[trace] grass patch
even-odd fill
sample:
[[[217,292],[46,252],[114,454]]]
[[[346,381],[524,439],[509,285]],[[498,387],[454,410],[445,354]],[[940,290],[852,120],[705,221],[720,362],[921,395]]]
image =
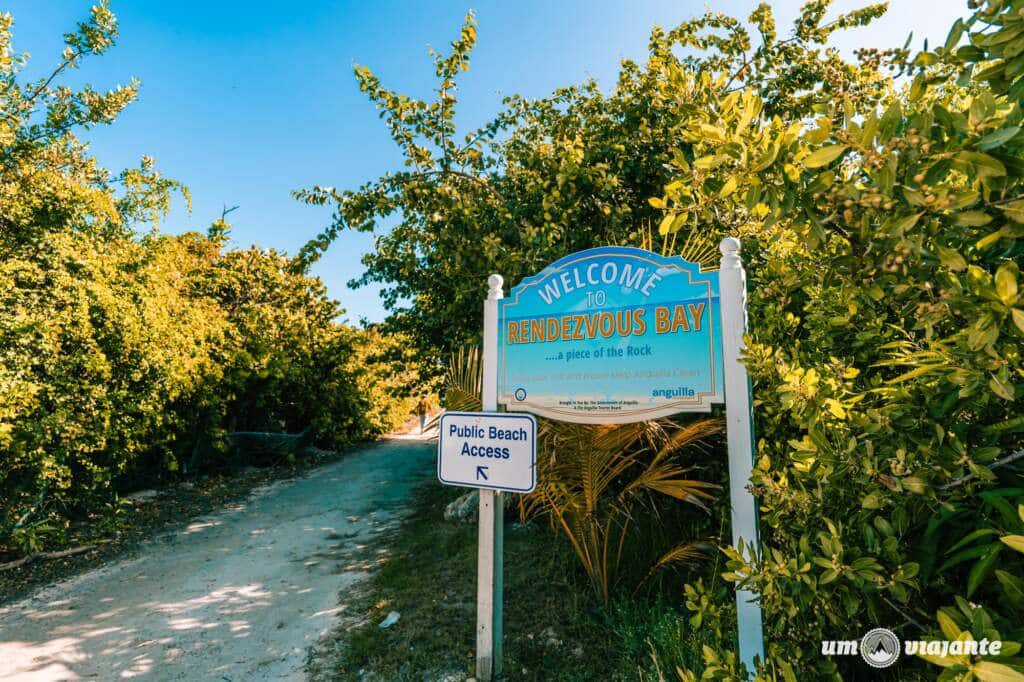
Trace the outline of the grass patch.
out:
[[[359,595],[341,595],[349,613],[357,614],[359,623],[347,622],[334,634],[336,642],[310,663],[314,679],[347,680],[463,680],[474,673],[477,524],[444,521],[444,506],[463,492],[431,482],[415,490],[409,517],[392,536],[381,541],[390,549],[390,558],[377,570]],[[606,610],[597,607],[585,577],[565,541],[540,522],[523,526],[509,522],[505,532],[505,614],[504,667],[506,679],[560,681],[658,679],[652,652],[670,680],[676,665],[699,663],[700,641],[689,629],[687,619],[662,598],[621,599]],[[401,620],[389,630],[376,626],[393,610],[401,613]]]

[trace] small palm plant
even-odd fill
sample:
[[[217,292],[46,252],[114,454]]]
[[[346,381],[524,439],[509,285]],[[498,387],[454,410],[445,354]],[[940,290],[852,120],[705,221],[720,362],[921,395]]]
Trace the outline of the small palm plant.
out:
[[[543,420],[539,426],[538,483],[536,491],[520,499],[520,513],[525,517],[544,515],[567,536],[601,604],[607,604],[624,564],[650,554],[650,548],[637,548],[637,543],[650,536],[644,525],[657,524],[665,498],[704,507],[714,498],[715,485],[689,477],[690,470],[679,463],[676,454],[687,448],[698,447],[722,430],[720,419],[703,419],[680,426],[667,419],[612,426],[583,425]],[[648,577],[661,567],[698,558],[709,545],[688,542],[675,544],[661,553],[647,573]]]
[[[691,504],[706,510],[718,486],[692,478],[690,469],[679,462],[682,451],[703,447],[724,428],[720,419],[706,418],[682,424],[666,419],[619,425],[588,425],[538,419],[537,489],[518,499],[521,518],[545,517],[568,538],[600,602],[606,605],[627,563],[631,569],[645,569],[647,578],[664,566],[697,559],[713,545],[694,542],[670,544],[659,553],[638,545],[651,540],[650,525],[657,524],[666,501]],[[480,410],[481,370],[477,348],[466,348],[453,353],[449,361],[445,390],[445,406],[452,410]],[[651,566],[635,566],[638,557],[656,556]]]

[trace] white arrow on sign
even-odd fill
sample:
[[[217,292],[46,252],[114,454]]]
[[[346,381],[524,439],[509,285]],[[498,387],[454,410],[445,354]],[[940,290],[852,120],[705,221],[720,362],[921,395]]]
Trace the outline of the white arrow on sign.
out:
[[[438,480],[447,485],[525,493],[533,491],[536,485],[536,420],[532,415],[520,413],[446,412],[440,419],[438,450]]]

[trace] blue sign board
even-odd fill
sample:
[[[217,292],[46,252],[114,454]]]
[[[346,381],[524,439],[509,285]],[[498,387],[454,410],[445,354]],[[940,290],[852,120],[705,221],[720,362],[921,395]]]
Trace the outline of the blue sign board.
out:
[[[603,247],[578,252],[561,259],[511,289],[510,295],[499,303],[499,401],[512,411],[529,412],[564,421],[591,423],[629,423],[687,411],[709,411],[711,403],[723,403],[723,368],[718,271],[702,271],[699,265],[677,257],[666,257],[637,248]]]

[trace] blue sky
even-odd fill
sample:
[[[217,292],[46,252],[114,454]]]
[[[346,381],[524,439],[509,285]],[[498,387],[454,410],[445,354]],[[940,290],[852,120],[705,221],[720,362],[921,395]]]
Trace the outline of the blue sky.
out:
[[[669,26],[703,12],[707,6],[737,16],[748,17],[757,0],[534,0],[340,1],[264,0],[176,1],[112,0],[120,22],[121,40],[110,53],[85,64],[69,81],[107,88],[137,76],[142,82],[141,96],[111,128],[99,128],[86,135],[101,163],[114,170],[136,165],[141,154],[154,155],[161,170],[191,187],[194,205],[190,215],[180,201],[160,229],[171,232],[205,228],[225,206],[240,206],[230,217],[236,245],[255,243],[293,252],[329,222],[331,209],[309,207],[290,198],[291,190],[318,184],[350,188],[398,166],[401,160],[376,112],[356,86],[351,71],[354,63],[369,65],[387,86],[413,96],[429,97],[435,80],[426,47],[446,48],[470,6],[477,11],[479,41],[471,67],[461,82],[459,123],[464,132],[488,121],[500,108],[501,97],[515,92],[534,98],[592,75],[606,88],[613,86],[621,58],[644,59],[650,26]],[[0,10],[15,15],[15,49],[31,53],[28,75],[37,76],[59,59],[62,35],[88,14],[88,0],[3,0]],[[888,15],[870,27],[849,32],[836,43],[847,51],[859,45],[899,46],[913,30],[916,42],[943,40],[954,18],[967,14],[965,0],[892,0]],[[342,236],[314,268],[353,321],[385,317],[375,288],[348,289],[347,282],[363,272],[359,257],[372,247],[372,236],[350,232]],[[787,33],[800,4],[797,0],[774,1],[780,33]],[[867,4],[851,0],[836,0],[833,13]]]

